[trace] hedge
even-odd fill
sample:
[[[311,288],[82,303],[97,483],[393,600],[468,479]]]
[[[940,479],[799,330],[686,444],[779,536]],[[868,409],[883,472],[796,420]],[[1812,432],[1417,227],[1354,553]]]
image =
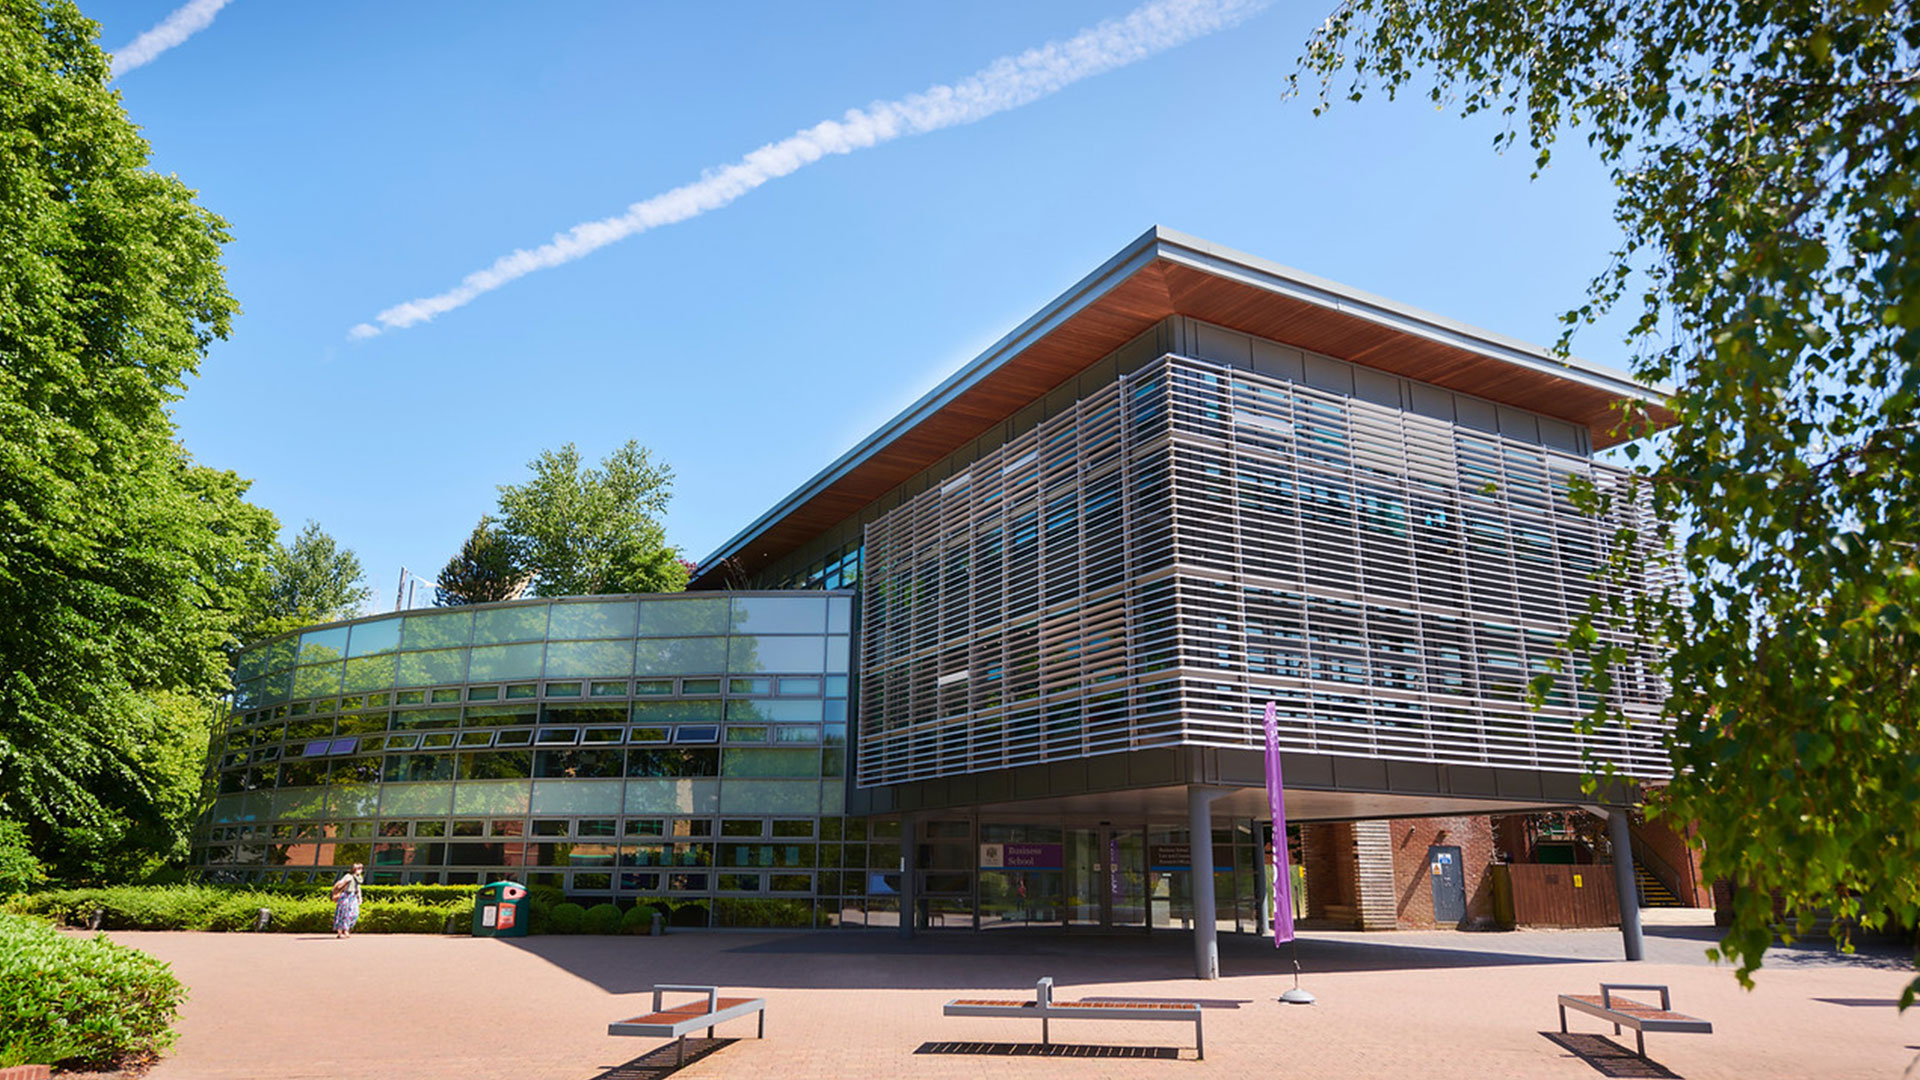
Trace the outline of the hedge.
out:
[[[308,889],[239,889],[227,887],[181,885],[177,886],[126,886],[55,890],[11,898],[8,906],[21,913],[45,916],[73,926],[89,926],[98,911],[103,929],[234,931],[254,929],[260,908],[271,911],[270,931],[304,933],[330,932],[335,906],[323,890],[316,894]],[[396,887],[397,896],[368,887],[356,930],[373,933],[443,933],[451,916],[457,931],[469,926],[473,890],[453,886],[456,897],[436,902],[418,897],[417,887]]]
[[[89,939],[63,936],[41,920],[0,913],[0,1069],[22,1064],[51,1064],[70,1069],[108,1070],[145,1065],[173,1043],[172,1023],[187,992],[165,963],[131,948],[115,945],[101,936]]]

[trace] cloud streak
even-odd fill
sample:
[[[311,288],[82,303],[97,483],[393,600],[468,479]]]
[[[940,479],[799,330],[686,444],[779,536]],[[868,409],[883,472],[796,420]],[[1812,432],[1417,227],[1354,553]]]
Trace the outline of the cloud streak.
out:
[[[191,0],[153,27],[113,54],[112,77],[116,78],[128,71],[143,66],[211,24],[217,15],[232,0]]]
[[[429,321],[526,275],[568,263],[628,237],[720,209],[757,188],[832,155],[844,155],[900,138],[970,123],[1034,102],[1084,79],[1122,67],[1238,23],[1263,8],[1270,0],[1155,0],[1122,17],[1107,21],[1069,38],[997,60],[967,78],[903,98],[859,107],[757,149],[731,164],[708,170],[697,180],[633,204],[619,215],[576,225],[539,247],[514,251],[466,277],[454,289],[392,306],[348,331],[351,339],[362,340]]]

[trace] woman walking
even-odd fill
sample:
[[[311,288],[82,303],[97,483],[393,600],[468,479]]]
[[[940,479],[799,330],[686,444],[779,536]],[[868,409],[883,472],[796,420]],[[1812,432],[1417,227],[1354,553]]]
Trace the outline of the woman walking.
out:
[[[350,872],[342,875],[332,886],[331,897],[336,905],[333,927],[337,938],[343,939],[348,938],[359,916],[363,878],[363,864],[354,863]]]

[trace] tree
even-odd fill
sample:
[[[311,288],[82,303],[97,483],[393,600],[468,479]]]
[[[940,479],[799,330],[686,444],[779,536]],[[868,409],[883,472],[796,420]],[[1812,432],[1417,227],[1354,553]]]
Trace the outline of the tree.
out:
[[[267,569],[261,601],[245,639],[250,643],[308,625],[354,617],[372,597],[358,557],[351,549],[343,547],[315,521],[309,519],[290,545],[274,545]]]
[[[688,577],[676,550],[666,545],[664,530],[656,516],[664,513],[671,491],[671,469],[651,463],[648,451],[632,440],[606,457],[598,469],[582,468],[580,455],[572,443],[544,453],[529,465],[535,475],[524,484],[499,487],[500,522],[517,564],[532,573],[539,596],[678,591],[684,588]]]
[[[1319,111],[1330,105],[1345,72],[1351,99],[1377,86],[1391,97],[1425,71],[1434,103],[1508,118],[1503,147],[1524,135],[1542,169],[1560,137],[1582,127],[1619,191],[1614,212],[1625,238],[1567,319],[1568,334],[1619,306],[1637,317],[1628,340],[1636,377],[1671,384],[1673,425],[1635,468],[1662,522],[1658,538],[1685,572],[1683,587],[1581,618],[1568,640],[1592,659],[1591,684],[1603,689],[1617,659],[1600,630],[1630,626],[1663,649],[1675,779],[1655,796],[1655,810],[1698,826],[1705,872],[1734,884],[1732,924],[1720,947],[1746,985],[1773,939],[1776,893],[1803,934],[1816,908],[1831,909],[1844,947],[1850,928],[1920,923],[1920,589],[1915,523],[1920,521],[1920,257],[1920,14],[1909,1],[1849,0],[1819,5],[1763,0],[1618,0],[1458,4],[1437,0],[1350,0],[1312,37],[1297,74],[1319,79]],[[1629,435],[1653,427],[1644,413],[1622,416]]]
[[[436,583],[436,605],[447,606],[510,600],[520,597],[528,587],[530,576],[515,564],[512,545],[490,517],[483,516],[459,551],[439,572]]]
[[[71,850],[108,862],[142,816],[174,797],[173,779],[152,770],[154,726],[140,704],[156,693],[208,700],[227,689],[227,654],[266,559],[275,526],[271,514],[245,503],[245,480],[194,464],[177,443],[169,413],[214,337],[225,337],[236,309],[218,261],[228,230],[179,180],[148,169],[148,148],[106,84],[110,65],[93,40],[98,29],[65,0],[0,0],[0,283],[0,815],[25,825],[41,860],[72,873]]]

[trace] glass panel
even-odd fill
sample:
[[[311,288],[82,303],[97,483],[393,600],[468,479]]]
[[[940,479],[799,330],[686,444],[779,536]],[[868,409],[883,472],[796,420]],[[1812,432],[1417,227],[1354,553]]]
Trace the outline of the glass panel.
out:
[[[299,636],[298,661],[303,664],[344,659],[350,628],[342,626],[330,629],[305,632]]]
[[[844,672],[850,670],[850,654],[849,637],[837,635],[827,638],[827,671]]]
[[[718,722],[721,718],[722,703],[717,700],[693,700],[691,701],[635,702],[632,707],[632,718],[635,723],[661,724],[677,722]]]
[[[625,782],[617,780],[577,780],[545,781],[535,782],[532,803],[532,813],[613,815],[620,812]]]
[[[752,814],[815,814],[821,811],[822,804],[819,780],[759,780],[731,779],[722,782],[721,808],[724,812]],[[783,753],[783,751],[754,751],[758,753]]]
[[[551,620],[546,636],[551,640],[595,638],[632,638],[635,628],[635,603],[631,601],[557,603],[552,606]]]
[[[461,753],[457,755],[456,778],[462,781],[477,780],[507,780],[528,778],[531,774],[531,756],[529,752],[522,750],[487,753]]]
[[[824,596],[802,597],[735,597],[732,601],[732,628],[735,632],[816,634],[825,630],[827,604]]]
[[[372,656],[346,661],[343,689],[350,691],[360,691],[389,688],[394,685],[398,660],[397,656],[389,654]]]
[[[815,636],[799,637],[736,636],[730,639],[727,671],[734,673],[780,672],[813,673],[823,672],[825,665],[824,638]]]
[[[848,597],[829,597],[828,629],[829,633],[850,633],[852,599]]]
[[[626,774],[631,777],[645,778],[711,777],[719,774],[718,750],[709,749],[637,749],[627,752]]]
[[[638,681],[634,686],[634,695],[639,696],[667,696],[674,693],[674,684],[672,680]]]
[[[728,748],[724,754],[722,775],[729,777],[818,777],[819,750],[762,749]]]
[[[756,721],[798,723],[821,723],[823,718],[822,701],[816,700],[789,700],[755,701],[731,700],[726,703],[726,718],[728,722],[747,722]]]
[[[446,650],[402,654],[396,684],[404,687],[465,682],[467,675],[467,649],[450,649]]]
[[[473,644],[479,645],[536,640],[545,636],[548,614],[548,604],[538,603],[474,612]]]
[[[466,611],[422,615],[409,615],[403,620],[402,647],[408,650],[414,650],[467,645],[470,639],[474,612]]]
[[[540,676],[545,645],[539,642],[523,644],[474,647],[468,675],[473,682],[533,678]],[[510,698],[524,696],[515,692],[520,687],[508,687],[506,695]]]
[[[492,782],[463,782],[457,785],[454,812],[461,814],[523,814],[528,811],[531,786],[529,781],[496,781]]]
[[[536,722],[538,715],[537,705],[526,704],[520,705],[480,706],[468,708],[465,713],[466,727],[528,725]]]
[[[556,642],[548,644],[546,673],[547,677],[584,676],[624,676],[633,669],[634,642],[630,640],[610,641]]]
[[[821,692],[821,680],[817,678],[804,677],[790,678],[779,679],[779,693],[783,696],[818,696]]]
[[[344,665],[341,661],[298,668],[295,674],[292,693],[296,697],[313,697],[338,694]]]
[[[400,641],[401,619],[391,618],[377,621],[357,624],[351,628],[351,634],[347,655],[350,658],[371,656],[398,650]]]
[[[593,682],[590,687],[590,696],[597,697],[620,697],[626,695],[628,684],[624,682]]]
[[[638,635],[644,637],[721,634],[726,632],[728,608],[726,598],[702,598],[698,599],[676,599],[644,600],[639,602]]]
[[[638,642],[634,670],[635,675],[650,676],[685,674],[714,674],[725,670],[725,638],[663,638],[659,639],[644,639]]]

